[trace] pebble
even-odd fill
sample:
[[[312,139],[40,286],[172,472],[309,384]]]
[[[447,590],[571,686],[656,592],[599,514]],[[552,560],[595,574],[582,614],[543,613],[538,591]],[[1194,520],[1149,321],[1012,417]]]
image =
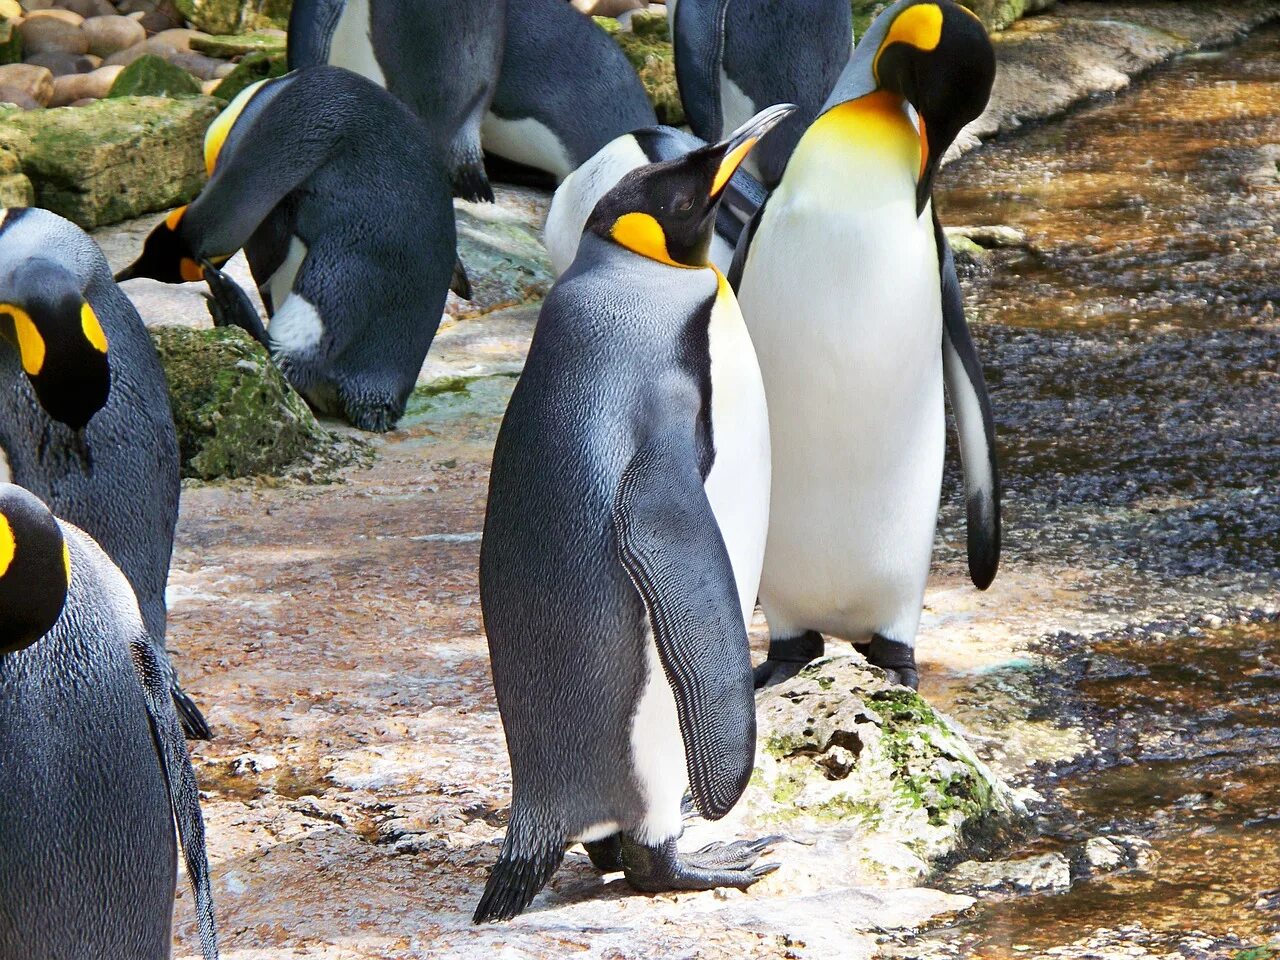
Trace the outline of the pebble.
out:
[[[124,68],[118,65],[101,67],[88,73],[67,75],[55,78],[53,96],[48,106],[76,105],[82,101],[91,101],[105,97],[115,79]]]
[[[101,58],[85,54],[78,55],[51,51],[32,55],[26,58],[26,63],[47,68],[52,72],[55,78],[68,74],[86,73],[101,66]]]
[[[156,42],[156,38],[152,37],[146,41],[115,53],[105,59],[104,64],[126,66],[143,56],[150,54],[168,60],[178,52],[168,44]]]
[[[88,41],[80,29],[78,24],[74,25],[63,20],[47,16],[33,16],[27,18],[18,28],[22,36],[24,53],[29,54],[48,52],[62,52],[72,54],[85,54],[88,50]]]
[[[146,32],[142,24],[128,17],[116,15],[94,17],[85,21],[82,30],[87,39],[89,52],[101,57],[107,57],[122,50],[127,49],[146,40]]]
[[[53,74],[47,68],[28,64],[0,65],[0,87],[5,88],[11,93],[20,93],[42,106],[47,105],[53,93]]]

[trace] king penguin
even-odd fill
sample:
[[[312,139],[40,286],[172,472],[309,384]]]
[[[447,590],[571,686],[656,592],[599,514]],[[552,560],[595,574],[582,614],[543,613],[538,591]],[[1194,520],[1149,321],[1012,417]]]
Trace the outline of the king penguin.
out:
[[[846,0],[668,0],[667,13],[681,100],[692,131],[705,140],[714,140],[768,104],[790,100],[798,108],[743,165],[770,189],[778,183],[788,158],[803,132],[818,114],[850,58],[853,44],[852,7]]]
[[[421,118],[429,151],[446,162],[456,195],[472,200],[494,200],[484,168],[480,134],[481,125],[496,87],[504,43],[507,0],[469,0],[465,2],[386,0],[298,0],[291,9],[288,33],[288,65],[291,70],[326,64],[358,72],[406,103]]]
[[[450,285],[457,282],[454,209],[441,171],[422,146],[421,122],[402,103],[366,79],[341,68],[320,65],[247,87],[209,127],[204,152],[211,179],[191,205],[174,210],[149,234],[140,257],[116,278],[146,277],[170,283],[206,279],[214,295],[215,321],[241,326],[262,342],[295,388],[320,413],[343,417],[360,429],[386,432],[400,418],[439,324]],[[246,295],[216,268],[243,246],[271,320],[265,328]]]
[[[800,140],[781,180],[740,240],[733,272],[739,299],[759,355],[770,407],[774,479],[767,550],[759,594],[772,634],[768,660],[757,669],[757,684],[780,681],[823,652],[823,634],[850,640],[872,661],[912,688],[919,682],[914,648],[936,524],[944,450],[944,382],[957,423],[968,511],[969,571],[975,586],[985,590],[996,574],[1000,545],[999,485],[992,417],[981,366],[966,324],[952,256],[932,209],[931,188],[940,159],[962,127],[984,110],[996,70],[992,48],[980,20],[951,0],[898,0],[878,17],[863,38],[824,110]]]
[[[218,957],[209,875],[196,781],[168,689],[168,681],[127,580],[99,546],[79,528],[56,519],[39,499],[24,488],[0,483],[0,837],[0,891],[0,960],[167,960],[171,956],[177,849],[175,822],[194,895],[198,930],[204,960]]]
[[[483,147],[488,154],[535,169],[560,181],[613,139],[638,128],[656,126],[657,118],[638,76],[617,43],[590,19],[563,0],[508,0],[505,51],[497,89],[482,128]]]
[[[512,766],[513,793],[510,826],[474,918],[477,922],[510,918],[524,909],[558,866],[569,842],[582,841],[598,868],[623,871],[632,887],[645,891],[747,886],[774,868],[755,861],[774,838],[720,844],[682,855],[677,848],[686,782],[701,815],[720,818],[736,804],[752,772],[755,724],[746,624],[753,611],[767,519],[769,479],[768,426],[762,382],[747,331],[725,278],[707,262],[717,200],[731,174],[757,141],[792,109],[783,105],[764,112],[723,142],[627,174],[595,207],[572,266],[549,293],[496,443],[480,561],[480,592],[495,687]]]
[[[13,481],[45,500],[58,514],[89,532],[125,574],[133,588],[157,656],[170,679],[175,705],[190,737],[206,739],[211,735],[202,714],[178,685],[165,651],[166,619],[165,589],[171,560],[180,488],[179,455],[164,371],[138,312],[113,280],[100,248],[79,228],[53,213],[33,208],[0,209],[0,335],[16,349],[0,349],[0,481]]]

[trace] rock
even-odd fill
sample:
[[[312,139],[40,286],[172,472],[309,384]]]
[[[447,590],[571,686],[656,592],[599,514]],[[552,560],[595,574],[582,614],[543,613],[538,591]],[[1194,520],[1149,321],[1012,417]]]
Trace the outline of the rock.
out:
[[[215,73],[220,67],[225,66],[224,62],[197,53],[178,51],[167,62],[184,70],[201,81],[215,79]]]
[[[1123,870],[1148,868],[1155,856],[1150,843],[1142,838],[1134,836],[1092,837],[1072,855],[1071,859],[1074,875],[1090,877]]]
[[[21,63],[23,56],[23,52],[21,32],[17,28],[17,24],[11,19],[0,17],[0,65],[15,63]]]
[[[248,54],[226,76],[215,90],[215,96],[225,101],[230,101],[243,89],[262,79],[284,75],[287,70],[286,57],[282,54],[268,54],[256,52]]]
[[[28,177],[22,171],[19,155],[13,150],[0,145],[0,208],[31,206],[34,201],[34,189]]]
[[[22,35],[23,47],[26,55],[49,52],[60,52],[72,54],[85,54],[88,50],[88,42],[78,25],[73,25],[61,20],[46,16],[37,17],[33,16],[23,21],[19,28]]]
[[[59,0],[60,5],[65,9],[75,13],[85,19],[106,16],[112,16],[117,13],[116,8],[107,0]]]
[[[675,125],[684,123],[685,119],[675,76],[674,56],[665,16],[645,11],[637,11],[630,19],[630,31],[623,31],[616,20],[598,17],[594,21],[614,38],[636,70],[650,98],[660,123]]]
[[[68,74],[87,73],[101,65],[101,59],[85,54],[78,55],[56,52],[36,53],[26,59],[27,64],[42,66],[50,70],[55,78]]]
[[[47,105],[53,93],[53,73],[44,67],[26,64],[8,64],[0,67],[0,87],[4,87],[12,93],[20,93],[42,106]]]
[[[591,16],[617,18],[620,14],[647,7],[645,0],[572,0],[572,4],[576,9],[585,14]]]
[[[949,240],[957,236],[963,236],[985,248],[1018,248],[1028,246],[1026,235],[1022,230],[1006,225],[985,225],[981,226],[961,226],[943,228]]]
[[[146,40],[146,31],[139,22],[128,17],[118,16],[99,16],[86,20],[81,29],[87,39],[89,52],[101,57],[107,57],[122,50],[127,49]]]
[[[957,892],[976,894],[1000,892],[1007,893],[1059,893],[1070,889],[1072,880],[1069,860],[1061,853],[1050,853],[1021,859],[985,862],[967,861],[955,867],[946,877],[946,886]]]
[[[20,89],[0,84],[0,105],[9,104],[24,110],[36,110],[41,109],[43,105],[34,99],[27,93]]]
[[[209,34],[236,34],[244,27],[247,14],[252,7],[246,0],[176,0],[176,7],[181,15],[201,30]]]
[[[12,19],[24,16],[24,12],[20,4],[15,0],[0,0],[0,19]]]
[[[255,52],[284,55],[286,47],[286,38],[277,31],[262,31],[254,33],[232,36],[195,36],[190,39],[190,49],[207,55],[224,59],[243,56]]]
[[[220,80],[224,79],[232,73],[236,68],[237,64],[229,62],[220,62],[218,67],[214,71],[214,78]]]
[[[50,102],[50,106],[76,105],[79,101],[100,99],[106,97],[112,85],[118,76],[125,68],[118,66],[105,66],[85,74],[73,74],[55,78],[53,97]]]
[[[303,400],[292,389],[261,346],[241,330],[231,328],[197,329],[182,327],[155,327],[150,330],[168,380],[179,444],[183,476],[207,480],[260,475],[276,475],[311,470],[317,475],[366,458],[368,449],[366,442],[345,437],[322,428]]]
[[[553,280],[549,260],[536,228],[497,204],[476,204],[460,201],[455,204],[459,256],[471,279],[472,301],[459,301],[459,310],[453,307],[454,297],[450,297],[450,313],[456,316],[467,316],[529,301],[545,294]]]
[[[206,38],[208,35],[197,30],[184,28],[170,28],[155,34],[150,40],[155,43],[161,43],[178,51],[189,52],[193,49],[191,45],[194,40]]]
[[[175,17],[163,11],[157,10],[151,10],[140,14],[138,21],[144,28],[148,35],[155,35],[181,26],[182,21],[180,17]]]
[[[83,22],[83,17],[79,14],[67,9],[51,7],[50,8],[31,12],[27,15],[27,19],[42,19],[47,18],[60,20],[72,26],[79,27]]]
[[[155,42],[153,37],[144,42],[116,52],[105,58],[105,64],[127,66],[144,56],[156,56],[167,61],[179,51],[167,44]]]
[[[992,256],[989,251],[964,234],[948,235],[947,239],[953,253],[958,277],[964,280],[970,280],[990,273]]]
[[[22,159],[23,171],[35,185],[38,203],[87,229],[189,202],[204,183],[203,138],[207,126],[222,107],[218,100],[201,97],[179,100],[148,97],[103,99],[79,109],[0,115],[0,142],[13,145]]]
[[[200,85],[184,69],[154,55],[148,54],[137,59],[120,72],[107,95],[111,98],[141,96],[189,97],[201,95]]]
[[[221,82],[221,79],[213,79],[202,81],[201,86],[202,93],[207,96],[213,96]]]
[[[756,769],[743,800],[751,823],[796,835],[808,829],[831,836],[830,824],[840,822],[847,852],[834,860],[846,863],[844,881],[855,884],[873,876],[896,883],[918,880],[928,872],[933,861],[1003,831],[1024,813],[1003,783],[977,758],[953,725],[913,691],[889,683],[883,672],[852,656],[818,660],[789,681],[761,692],[757,702],[758,734]],[[830,849],[822,856],[830,863]]]

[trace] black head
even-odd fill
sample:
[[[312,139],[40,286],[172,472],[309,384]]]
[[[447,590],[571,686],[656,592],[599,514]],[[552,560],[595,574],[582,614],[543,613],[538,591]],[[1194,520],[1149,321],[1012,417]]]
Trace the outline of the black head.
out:
[[[21,363],[38,399],[49,416],[79,430],[106,404],[111,389],[107,339],[92,305],[85,299],[78,279],[61,264],[51,259],[34,258],[22,262],[0,286],[0,334],[18,350]]]
[[[702,147],[670,161],[643,166],[627,174],[598,202],[585,228],[630,250],[657,261],[681,267],[706,267],[719,201],[731,177],[754,146],[773,127],[797,108],[785,103],[763,110],[719,144]]]
[[[167,283],[179,283],[203,280],[203,270],[181,230],[181,223],[187,208],[183,206],[174,210],[152,230],[145,241],[142,253],[138,259],[115,275],[115,281],[120,282],[138,277],[144,277]]]
[[[64,607],[70,580],[69,550],[59,525],[44,503],[25,489],[11,484],[0,484],[0,654],[13,653],[33,644],[51,630]]]

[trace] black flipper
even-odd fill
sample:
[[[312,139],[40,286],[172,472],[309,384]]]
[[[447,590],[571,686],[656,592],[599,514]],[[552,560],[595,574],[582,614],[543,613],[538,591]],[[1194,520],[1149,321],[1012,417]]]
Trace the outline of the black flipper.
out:
[[[514,810],[498,859],[491,871],[484,892],[473,916],[473,923],[507,920],[522,912],[559,866],[564,856],[566,843],[552,825],[537,822],[536,818],[519,810]]]
[[[464,265],[459,257],[455,262],[450,286],[450,290],[463,299],[471,301],[473,296],[470,281]]]
[[[623,473],[613,501],[613,521],[623,565],[645,602],[659,656],[676,702],[692,796],[701,815],[714,820],[728,813],[741,795],[751,775],[756,732],[752,677],[748,642],[729,557],[705,492],[691,429],[685,437],[670,431],[653,437],[634,456]]]
[[[241,328],[266,348],[270,349],[267,331],[252,301],[241,286],[206,260],[201,262],[205,280],[211,293],[207,298],[207,305],[215,326],[233,326]]]
[[[189,881],[193,890],[201,950],[204,960],[218,960],[218,948],[210,879],[205,844],[205,835],[196,779],[181,731],[166,678],[167,673],[146,636],[130,641],[131,660],[141,685],[153,739],[166,781]]]
[[[942,344],[946,390],[956,423],[966,496],[968,563],[971,580],[980,589],[986,590],[994,579],[998,568],[1001,548],[1001,485],[997,459],[994,420],[979,358],[965,319],[963,299],[951,250],[935,213],[933,218],[936,242],[939,253],[944,331]]]
[[[730,0],[681,0],[676,9],[673,27],[673,45],[677,83],[683,107],[693,132],[707,142],[714,143],[722,138],[723,117],[720,95],[720,77],[723,55],[726,13]]]
[[[186,739],[207,741],[212,740],[212,732],[206,719],[198,707],[185,692],[179,686],[175,679],[170,685],[170,694],[181,726]]]
[[[717,211],[716,232],[736,249],[742,234],[764,204],[768,196],[768,191],[757,179],[740,166],[734,173],[724,191]]]
[[[749,254],[749,250],[755,234],[764,215],[767,204],[767,196],[760,203],[754,214],[742,229],[735,247],[734,256],[727,278],[735,294],[738,292]]]

